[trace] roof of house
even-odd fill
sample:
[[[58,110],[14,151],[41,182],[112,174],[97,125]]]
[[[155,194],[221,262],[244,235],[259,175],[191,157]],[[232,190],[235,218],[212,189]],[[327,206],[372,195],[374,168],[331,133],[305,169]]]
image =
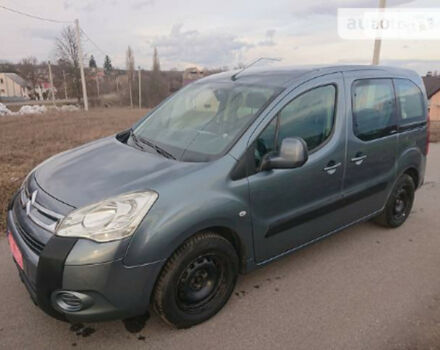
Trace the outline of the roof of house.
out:
[[[429,99],[438,92],[440,91],[440,76],[424,76],[423,79],[425,86],[428,98]]]
[[[46,81],[40,82],[39,86],[40,84],[41,88],[45,89],[49,89],[51,88],[51,84],[49,82]]]
[[[23,87],[26,87],[27,85],[26,81],[21,77],[15,73],[6,73],[4,74],[19,85]]]

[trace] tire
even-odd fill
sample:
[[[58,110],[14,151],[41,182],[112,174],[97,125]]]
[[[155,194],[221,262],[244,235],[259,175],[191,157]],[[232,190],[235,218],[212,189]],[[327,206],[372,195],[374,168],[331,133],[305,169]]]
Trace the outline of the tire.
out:
[[[155,311],[165,322],[178,328],[187,328],[200,323],[212,317],[226,304],[235,286],[239,269],[239,261],[236,251],[230,242],[223,237],[212,232],[203,232],[191,237],[178,248],[166,263],[156,284],[153,296],[153,306]]]
[[[384,211],[375,220],[375,222],[385,227],[394,228],[401,226],[405,222],[409,215],[413,206],[415,190],[415,185],[413,179],[408,175],[404,174],[399,179],[395,185],[385,207]]]

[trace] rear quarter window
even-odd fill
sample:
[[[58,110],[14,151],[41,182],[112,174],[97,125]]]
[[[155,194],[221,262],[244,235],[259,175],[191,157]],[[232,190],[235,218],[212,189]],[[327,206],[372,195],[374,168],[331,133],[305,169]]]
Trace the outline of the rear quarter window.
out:
[[[395,79],[394,82],[395,85],[397,98],[400,108],[399,124],[404,125],[411,124],[415,122],[425,121],[425,106],[423,94],[417,85],[411,81],[406,79]]]

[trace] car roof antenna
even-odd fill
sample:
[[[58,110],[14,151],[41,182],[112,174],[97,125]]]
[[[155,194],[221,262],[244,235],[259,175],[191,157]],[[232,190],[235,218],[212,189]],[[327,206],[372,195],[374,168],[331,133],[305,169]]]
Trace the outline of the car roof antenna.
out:
[[[233,75],[232,74],[231,80],[234,81],[237,79],[237,76],[247,69],[254,65],[260,61],[264,60],[277,61],[281,61],[281,58],[262,57],[260,57],[249,64],[243,68]]]

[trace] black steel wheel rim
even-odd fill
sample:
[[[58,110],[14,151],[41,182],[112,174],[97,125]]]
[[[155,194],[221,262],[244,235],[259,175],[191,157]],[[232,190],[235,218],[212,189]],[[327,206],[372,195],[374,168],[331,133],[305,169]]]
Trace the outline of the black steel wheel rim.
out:
[[[177,288],[177,302],[180,308],[187,311],[198,309],[206,305],[218,295],[221,286],[221,282],[224,280],[226,269],[226,262],[224,258],[217,254],[206,254],[195,259],[185,267],[179,278]]]
[[[410,191],[410,189],[406,186],[401,186],[396,192],[393,208],[393,215],[395,219],[399,220],[407,216],[407,212],[410,205],[411,196]]]

